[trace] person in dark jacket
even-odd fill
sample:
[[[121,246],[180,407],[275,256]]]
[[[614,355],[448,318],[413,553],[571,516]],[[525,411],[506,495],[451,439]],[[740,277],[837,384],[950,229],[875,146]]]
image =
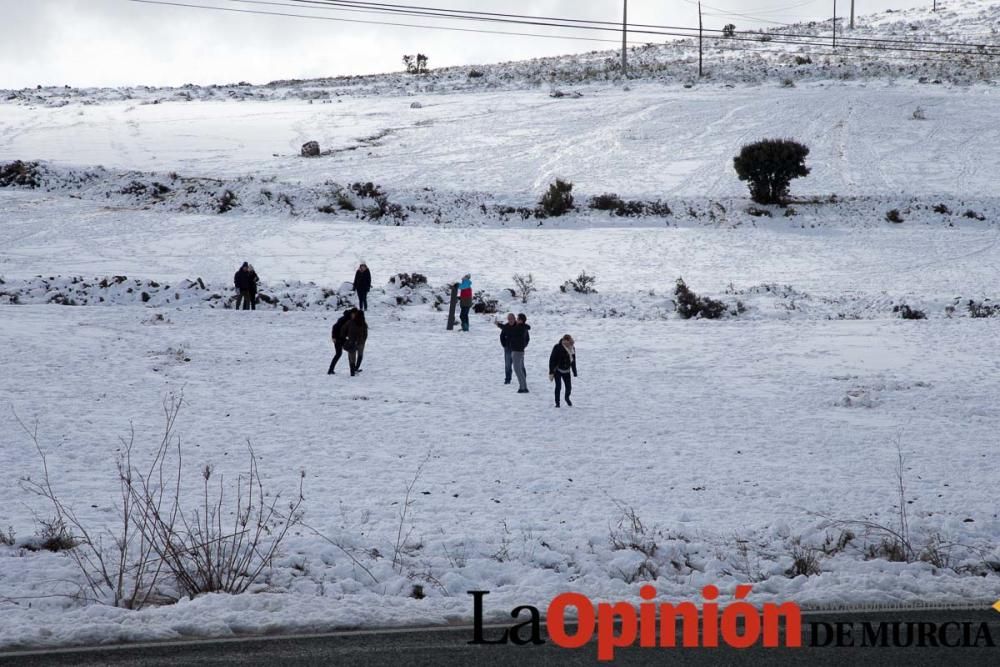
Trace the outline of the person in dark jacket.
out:
[[[252,264],[248,264],[249,278],[249,295],[250,309],[255,311],[256,307],[257,293],[258,288],[259,278]]]
[[[353,283],[354,289],[358,296],[359,304],[359,309],[363,311],[367,311],[367,296],[371,288],[371,274],[366,264],[363,261],[356,272]]]
[[[233,284],[236,288],[236,310],[240,310],[240,304],[243,303],[243,310],[250,310],[251,306],[256,299],[257,293],[257,275],[250,267],[250,262],[243,262],[243,264],[233,277]]]
[[[351,377],[362,371],[360,367],[363,360],[365,346],[368,334],[368,328],[363,311],[355,309],[351,317],[344,326],[345,337],[343,345],[343,349],[348,352]]]
[[[472,306],[473,294],[471,278],[471,274],[465,274],[459,285],[460,311],[461,331],[469,332],[469,313]]]
[[[529,393],[526,381],[526,372],[524,362],[525,350],[530,341],[530,327],[527,323],[525,313],[519,313],[515,324],[508,333],[508,342],[511,352],[513,370],[517,377],[519,386],[518,393]]]
[[[335,374],[335,367],[342,355],[344,342],[346,335],[345,326],[351,318],[354,308],[345,311],[332,326],[331,335],[335,350],[335,354],[329,366],[328,374]]]
[[[495,324],[500,330],[500,343],[504,351],[505,373],[505,379],[504,384],[510,384],[512,377],[512,360],[508,333],[516,325],[516,316],[512,313],[507,313],[507,322],[503,323],[495,320]]]
[[[560,407],[560,393],[561,385],[565,383],[565,401],[568,406],[572,407],[570,396],[572,388],[571,375],[576,378],[577,374],[575,343],[571,335],[566,334],[554,347],[550,355],[549,364],[549,379],[555,381],[555,407]]]

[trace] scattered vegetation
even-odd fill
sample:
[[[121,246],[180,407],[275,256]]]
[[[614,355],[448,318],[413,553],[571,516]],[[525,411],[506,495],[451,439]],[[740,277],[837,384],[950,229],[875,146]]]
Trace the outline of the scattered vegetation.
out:
[[[634,217],[647,215],[670,216],[672,212],[666,203],[659,200],[651,202],[632,200],[624,200],[616,194],[610,193],[590,197],[588,207],[595,210],[608,211],[620,217]]]

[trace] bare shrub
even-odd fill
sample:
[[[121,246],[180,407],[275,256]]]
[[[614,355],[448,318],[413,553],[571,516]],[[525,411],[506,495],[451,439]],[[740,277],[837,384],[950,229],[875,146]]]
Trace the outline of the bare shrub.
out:
[[[414,546],[407,544],[414,530],[410,509],[415,501],[412,497],[413,490],[432,454],[432,449],[428,451],[417,467],[413,477],[407,485],[404,498],[399,511],[399,521],[396,539],[393,551],[392,567],[400,574],[403,570],[403,557],[406,551]]]
[[[886,221],[898,224],[905,222],[900,212],[898,209],[892,209],[886,213],[885,217]]]
[[[821,574],[822,570],[820,566],[817,550],[804,547],[797,540],[792,546],[791,554],[793,562],[791,567],[785,571],[786,576],[793,578],[797,576],[813,576]]]
[[[202,468],[202,492],[193,509],[187,509],[182,495],[181,439],[174,437],[174,426],[184,400],[174,395],[164,401],[165,430],[149,464],[140,469],[133,460],[134,433],[122,440],[116,464],[119,484],[119,522],[114,527],[93,530],[60,498],[52,484],[46,460],[35,431],[28,430],[42,461],[43,475],[41,480],[22,479],[22,486],[48,500],[55,510],[57,520],[72,530],[78,545],[69,552],[85,579],[92,600],[132,609],[207,592],[244,593],[271,565],[288,530],[301,521],[302,473],[297,498],[287,503],[287,515],[278,510],[281,494],[267,495],[262,486],[257,459],[250,444],[248,468],[228,490],[220,474],[216,487],[211,466]],[[177,596],[164,591],[162,584],[167,575],[173,580]],[[232,503],[232,524],[226,519],[228,503]],[[173,455],[177,465],[168,462]]]
[[[526,276],[519,274],[515,274],[512,278],[515,284],[515,288],[512,292],[514,296],[520,296],[522,303],[527,303],[530,295],[536,291],[533,275],[530,273]]]
[[[9,526],[6,532],[1,530],[0,531],[0,546],[13,546],[15,543],[15,533],[13,527]]]
[[[621,514],[615,525],[611,526],[609,532],[609,542],[614,550],[631,550],[639,552],[648,557],[654,557],[659,549],[655,536],[655,531],[649,529],[645,526],[632,507],[615,501]]]

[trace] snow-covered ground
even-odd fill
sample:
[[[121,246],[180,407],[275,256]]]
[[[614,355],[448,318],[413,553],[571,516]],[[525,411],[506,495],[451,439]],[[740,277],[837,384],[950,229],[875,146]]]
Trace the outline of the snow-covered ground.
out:
[[[999,318],[970,317],[970,299],[991,315],[1000,292],[998,105],[991,72],[966,64],[861,68],[856,61],[790,68],[789,53],[715,59],[711,80],[686,89],[665,46],[629,86],[577,74],[606,55],[486,67],[482,83],[452,71],[418,83],[397,76],[252,87],[121,91],[19,91],[0,106],[0,168],[16,159],[31,163],[24,186],[0,188],[0,522],[15,529],[15,546],[0,546],[0,645],[56,644],[450,621],[470,617],[469,589],[489,590],[495,614],[572,589],[600,598],[631,599],[648,578],[666,599],[696,599],[703,584],[754,583],[754,601],[791,599],[810,606],[979,603],[1000,598],[1000,527],[995,502]],[[133,424],[140,461],[159,443],[164,398],[180,394],[185,496],[193,493],[205,464],[230,481],[244,468],[251,439],[267,491],[293,494],[304,470],[305,524],[288,537],[276,566],[247,595],[210,595],[134,612],[79,600],[80,574],[66,554],[28,550],[51,509],[19,480],[40,478],[42,461],[14,416],[37,427],[56,491],[96,529],[117,525],[115,454]],[[754,216],[731,162],[743,142],[777,134],[808,144],[811,175],[792,184],[795,215]],[[471,333],[446,332],[438,298],[465,271],[502,312],[524,310],[533,326],[528,361],[529,396],[502,385],[502,355],[490,316],[474,315]],[[361,377],[327,376],[330,325],[349,296],[340,289],[361,260],[374,270],[370,340]],[[997,3],[961,4],[957,11],[876,16],[861,30],[974,38],[997,18]],[[545,371],[549,348],[567,331],[578,339],[579,371],[572,408],[554,409]],[[679,276],[695,291],[746,309],[722,321],[681,320],[672,291]],[[503,207],[530,207],[556,176],[572,180],[580,209],[562,218],[525,218]],[[230,311],[232,273],[242,260],[253,261],[273,302],[252,313]],[[668,205],[671,213],[622,219],[586,209],[588,197],[607,192]],[[914,563],[890,562],[879,546],[890,534],[854,522],[899,526],[898,456]],[[374,221],[350,183],[376,183],[400,212]],[[548,80],[524,73],[556,65],[580,96],[549,97]],[[598,294],[563,293],[559,287],[584,270],[596,276]],[[525,304],[510,294],[513,273],[533,274],[538,290]],[[430,285],[412,292],[386,283],[398,272],[425,274]],[[816,559],[810,576],[795,575],[793,559],[806,553]],[[925,321],[901,320],[895,309],[903,303],[926,312]],[[299,146],[314,138],[329,155],[299,158]],[[399,514],[417,469],[409,513]],[[392,564],[401,525],[405,548]],[[632,510],[645,529],[629,531]],[[940,84],[918,77],[945,72]],[[904,223],[885,221],[898,208]]]

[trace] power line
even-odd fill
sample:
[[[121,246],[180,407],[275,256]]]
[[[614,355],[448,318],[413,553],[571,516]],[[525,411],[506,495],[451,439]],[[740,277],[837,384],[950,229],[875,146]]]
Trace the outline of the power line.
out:
[[[470,12],[423,6],[368,2],[354,2],[343,0],[291,0],[300,4],[318,5],[317,9],[322,8],[337,11],[360,11],[359,7],[367,7],[365,11],[409,14],[458,20],[499,22],[548,27],[616,32],[622,30],[619,24],[607,21],[574,19],[491,12]],[[909,47],[930,46],[952,46],[969,49],[974,48],[981,50],[975,55],[983,55],[982,49],[999,47],[961,42],[919,42],[887,38],[842,37],[844,45],[860,48],[869,43],[881,45],[892,44],[903,44]],[[697,35],[698,28],[649,24],[629,24],[629,29],[635,33],[659,36],[692,37]],[[779,41],[783,43],[807,45],[807,42],[797,42],[787,38],[822,39],[819,35],[780,32],[768,34],[770,41]],[[911,49],[916,52],[952,54],[955,50]],[[229,0],[253,4],[284,4],[273,2],[262,2],[258,0]],[[738,31],[744,35],[756,35],[761,34],[748,31]],[[721,33],[725,31],[717,29],[705,29],[711,32]],[[751,41],[759,41],[759,37],[752,37]],[[575,25],[566,25],[567,20]],[[644,31],[640,28],[654,28]]]
[[[276,12],[201,5],[165,0],[127,0],[138,3],[230,12],[237,13],[289,17],[342,22],[417,28],[475,33],[496,34],[594,42],[617,43],[617,40],[563,35],[544,35],[536,33],[491,30],[356,19]],[[781,33],[739,33],[756,37],[727,37],[725,41],[762,43],[766,42],[794,46],[813,46],[823,48],[830,46],[825,42],[787,40]],[[880,45],[876,47],[850,44],[846,48],[870,50],[933,53],[949,55],[980,56],[991,56],[996,54],[980,52],[963,52],[891,47]],[[697,29],[685,28],[674,29],[688,32],[640,30],[632,30],[642,34],[688,38],[695,38]],[[574,28],[588,30],[607,30],[618,32],[619,28],[610,28],[587,26],[573,26],[558,24],[535,24],[558,28]],[[282,3],[259,0],[229,0],[233,2],[290,6]],[[463,20],[472,20],[453,13],[436,17]],[[645,42],[630,41],[632,45],[649,43]],[[368,6],[376,3],[353,3]],[[819,39],[811,34],[808,39]],[[788,51],[772,51],[778,53],[788,53]],[[722,32],[717,29],[710,32]],[[761,48],[755,52],[764,52]]]
[[[546,35],[542,34],[465,28],[368,20],[353,19],[282,12],[267,12],[256,10],[200,5],[164,0],[124,0],[130,2],[144,4],[219,11],[232,13],[307,19],[398,27],[420,28],[461,32],[523,36],[566,40],[595,42],[618,43],[618,40],[605,39],[601,38],[560,35]],[[633,44],[642,44],[645,42],[629,42]],[[246,2],[247,0],[235,0]]]
[[[512,23],[539,26],[620,32],[621,26],[617,22],[490,12],[455,10],[425,6],[343,0],[291,0],[298,4],[306,4],[338,11],[353,11],[339,8],[355,8],[365,7],[369,11],[395,12],[460,20]],[[965,42],[916,41],[888,38],[842,37],[845,42],[859,43],[902,44],[909,46],[953,46],[963,48],[1000,48],[998,45],[976,44]],[[696,35],[698,28],[694,27],[648,24],[629,23],[629,30],[642,34],[691,37]],[[820,35],[781,32],[769,34],[772,40],[788,38],[822,39]],[[244,2],[254,4],[284,4],[264,2],[257,0],[228,0],[232,2]],[[751,31],[738,31],[737,34],[753,35],[762,34]],[[721,29],[704,29],[713,32],[722,33]],[[663,31],[686,31],[681,34]],[[564,25],[568,23],[592,25]],[[642,28],[649,28],[652,30],[638,30]]]

